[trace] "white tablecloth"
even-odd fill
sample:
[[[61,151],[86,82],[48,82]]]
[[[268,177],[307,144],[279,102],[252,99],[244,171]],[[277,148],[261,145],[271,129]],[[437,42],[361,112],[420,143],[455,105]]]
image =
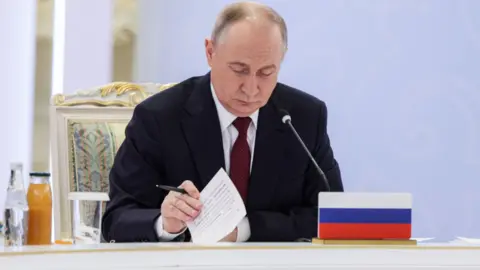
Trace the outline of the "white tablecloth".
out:
[[[64,270],[75,269],[157,269],[161,268],[190,269],[306,269],[423,269],[455,269],[480,269],[480,246],[457,244],[426,244],[415,246],[325,246],[306,243],[293,243],[221,244],[206,246],[200,246],[188,243],[146,243],[142,244],[122,244],[78,245],[59,245],[40,247],[0,248],[0,269],[12,270],[17,269],[60,269]]]

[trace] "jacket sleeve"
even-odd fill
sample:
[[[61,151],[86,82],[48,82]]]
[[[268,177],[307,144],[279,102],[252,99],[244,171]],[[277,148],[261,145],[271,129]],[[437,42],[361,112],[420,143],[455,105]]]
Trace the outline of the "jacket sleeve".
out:
[[[102,219],[102,235],[107,242],[153,242],[159,240],[155,229],[155,221],[160,215],[160,206],[166,195],[156,189],[155,185],[161,183],[164,176],[164,172],[161,153],[161,146],[157,140],[159,133],[159,127],[154,116],[143,104],[138,104],[135,109],[131,120],[126,128],[125,139],[117,153],[109,177],[110,199]],[[180,240],[185,236],[181,235],[174,240]]]

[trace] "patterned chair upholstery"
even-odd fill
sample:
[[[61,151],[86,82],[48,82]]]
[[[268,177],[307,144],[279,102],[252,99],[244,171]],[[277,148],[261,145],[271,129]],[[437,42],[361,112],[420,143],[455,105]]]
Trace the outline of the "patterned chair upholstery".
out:
[[[55,239],[71,238],[71,211],[68,196],[68,192],[109,192],[108,176],[116,153],[125,138],[125,128],[131,118],[135,106],[151,95],[175,85],[173,83],[164,85],[151,83],[139,84],[116,82],[107,85],[79,91],[71,95],[56,95],[52,97],[51,114],[52,179],[53,185]],[[84,209],[82,219],[88,220],[94,217],[96,203],[92,203],[91,207],[87,204],[88,209]],[[91,220],[93,224],[99,220]]]

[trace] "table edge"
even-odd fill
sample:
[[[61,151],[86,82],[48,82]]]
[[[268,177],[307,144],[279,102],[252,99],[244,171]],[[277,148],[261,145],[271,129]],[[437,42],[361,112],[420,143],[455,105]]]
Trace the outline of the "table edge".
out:
[[[235,246],[200,246],[196,245],[186,246],[182,245],[176,246],[141,246],[121,248],[94,248],[77,249],[47,250],[36,250],[14,251],[6,251],[0,252],[0,257],[13,256],[35,255],[58,254],[84,253],[127,252],[146,252],[159,251],[163,252],[180,251],[205,251],[244,250],[301,250],[324,249],[389,249],[394,250],[398,249],[405,250],[480,250],[480,246],[417,246],[407,245],[405,246],[391,245],[318,245],[312,244],[312,245],[299,246],[283,245],[247,246],[243,245]]]

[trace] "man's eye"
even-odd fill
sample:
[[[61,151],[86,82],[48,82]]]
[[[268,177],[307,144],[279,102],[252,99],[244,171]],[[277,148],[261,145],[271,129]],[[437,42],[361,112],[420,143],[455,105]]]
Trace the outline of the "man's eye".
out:
[[[263,77],[267,77],[273,74],[275,72],[272,70],[265,70],[267,71],[262,71],[258,72],[258,76]]]
[[[268,76],[272,75],[273,72],[262,72],[261,71],[260,76],[264,77],[268,77]]]
[[[239,70],[235,70],[235,68],[233,71],[238,74],[248,74],[248,70],[243,69]]]

